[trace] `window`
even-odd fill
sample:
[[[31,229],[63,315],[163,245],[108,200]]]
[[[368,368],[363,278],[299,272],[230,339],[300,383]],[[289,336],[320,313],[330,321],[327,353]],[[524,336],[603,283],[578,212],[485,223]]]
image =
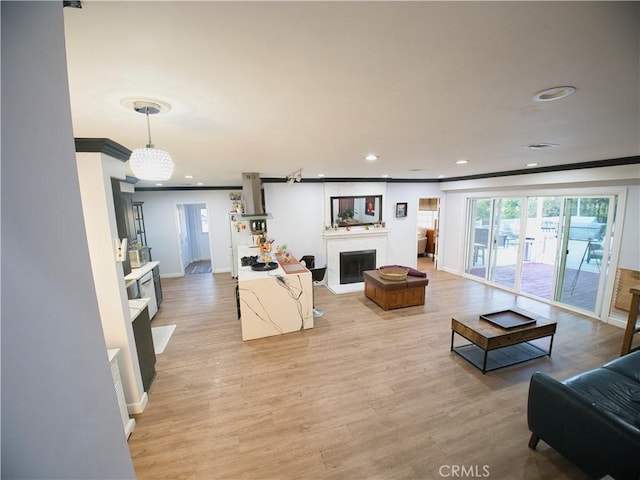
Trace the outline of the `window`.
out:
[[[201,233],[209,233],[209,227],[208,212],[206,208],[201,208],[200,211]]]

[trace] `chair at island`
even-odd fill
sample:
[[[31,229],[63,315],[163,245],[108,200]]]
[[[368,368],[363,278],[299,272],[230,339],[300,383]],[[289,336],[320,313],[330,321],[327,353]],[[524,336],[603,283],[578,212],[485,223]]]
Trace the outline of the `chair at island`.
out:
[[[318,310],[315,305],[315,285],[319,284],[323,281],[326,274],[327,267],[325,266],[323,267],[310,269],[314,286],[313,303],[313,315],[315,319],[324,315],[324,311]]]

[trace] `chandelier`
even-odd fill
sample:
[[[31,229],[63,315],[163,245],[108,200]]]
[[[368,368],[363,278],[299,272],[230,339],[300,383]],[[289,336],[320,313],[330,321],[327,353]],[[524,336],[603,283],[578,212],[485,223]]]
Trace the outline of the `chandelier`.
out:
[[[160,105],[151,102],[143,101],[136,101],[133,106],[135,111],[146,115],[148,131],[148,143],[145,148],[134,149],[130,157],[129,162],[131,168],[135,176],[142,180],[164,181],[170,179],[173,173],[174,168],[174,164],[171,157],[168,152],[155,148],[151,141],[150,123],[149,114],[156,114],[160,112]]]

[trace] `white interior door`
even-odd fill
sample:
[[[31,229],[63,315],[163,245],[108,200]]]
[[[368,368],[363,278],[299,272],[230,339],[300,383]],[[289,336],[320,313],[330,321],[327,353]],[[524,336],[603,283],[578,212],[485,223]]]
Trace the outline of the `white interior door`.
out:
[[[178,229],[180,248],[180,258],[183,271],[192,262],[191,251],[189,245],[188,229],[185,210],[185,206],[181,204],[177,205],[177,213]]]

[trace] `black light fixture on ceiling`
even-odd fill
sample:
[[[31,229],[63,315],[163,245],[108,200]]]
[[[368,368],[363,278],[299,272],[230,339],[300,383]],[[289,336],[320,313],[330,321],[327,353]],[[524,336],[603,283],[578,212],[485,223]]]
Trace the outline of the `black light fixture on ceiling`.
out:
[[[146,115],[148,132],[148,143],[145,148],[134,149],[129,160],[130,166],[135,176],[140,179],[145,180],[162,181],[170,179],[173,173],[175,166],[171,157],[168,152],[155,148],[151,141],[149,114],[158,114],[161,110],[161,106],[153,102],[140,100],[133,102],[133,107],[135,111]]]

